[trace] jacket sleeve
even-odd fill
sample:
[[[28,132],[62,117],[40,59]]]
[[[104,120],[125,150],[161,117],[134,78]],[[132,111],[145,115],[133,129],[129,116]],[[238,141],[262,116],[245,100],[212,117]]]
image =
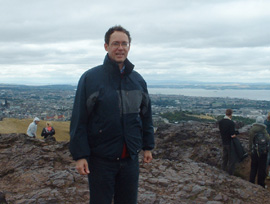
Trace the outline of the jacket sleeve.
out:
[[[270,136],[265,128],[264,133],[266,138],[267,138],[269,144],[270,140]]]
[[[29,126],[27,131],[27,135],[30,136],[36,136],[36,132],[37,128],[35,124],[32,122]]]
[[[55,130],[52,126],[51,135],[55,135]]]
[[[27,135],[30,136],[32,136],[31,126],[32,128],[31,124],[33,123],[29,124],[27,131]]]
[[[231,136],[235,134],[237,135],[238,133],[239,132],[235,130],[235,124],[232,120],[231,123],[231,127],[230,132]]]
[[[155,145],[154,138],[154,130],[153,126],[152,117],[151,102],[147,89],[145,81],[144,84],[144,90],[143,97],[140,114],[142,122],[143,134],[143,145],[142,149],[145,150],[151,150],[153,149]]]
[[[46,136],[46,133],[45,128],[43,128],[41,134],[41,136]]]
[[[85,79],[85,75],[83,75],[79,81],[75,97],[72,114],[70,128],[70,141],[69,148],[72,156],[74,160],[77,160],[82,158],[86,158],[90,156],[90,148],[88,142],[88,138],[87,127],[88,119],[86,103],[86,94]]]

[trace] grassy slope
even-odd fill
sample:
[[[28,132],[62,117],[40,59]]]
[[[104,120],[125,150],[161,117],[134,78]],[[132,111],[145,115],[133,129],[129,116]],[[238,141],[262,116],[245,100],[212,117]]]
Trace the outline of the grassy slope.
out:
[[[188,116],[192,116],[200,119],[213,120],[215,120],[215,118],[211,116],[207,115],[195,115],[187,114]]]
[[[26,133],[27,129],[29,125],[32,121],[32,119],[22,119],[4,118],[3,121],[0,121],[0,132],[1,134],[20,133]],[[54,128],[56,132],[55,137],[57,141],[68,141],[69,139],[69,128],[70,122],[54,121],[52,121],[52,125]],[[38,123],[37,134],[37,138],[41,139],[42,137],[40,136],[42,130],[44,126],[45,128],[46,121],[40,121],[39,125]]]

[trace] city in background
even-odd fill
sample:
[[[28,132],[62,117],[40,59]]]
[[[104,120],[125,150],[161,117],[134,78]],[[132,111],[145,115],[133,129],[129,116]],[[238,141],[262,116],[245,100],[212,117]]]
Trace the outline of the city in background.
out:
[[[0,115],[0,119],[7,118],[15,118],[22,119],[38,117],[43,120],[64,121],[69,121],[71,116],[74,99],[76,90],[76,86],[66,85],[36,86],[10,85],[0,85],[0,106],[1,110]],[[150,94],[152,104],[152,108],[154,123],[167,122],[172,122],[176,123],[181,121],[174,120],[169,120],[165,113],[176,113],[183,112],[200,115],[215,117],[222,115],[224,115],[225,109],[230,108],[234,110],[234,115],[254,119],[259,115],[266,116],[270,109],[270,101],[264,100],[252,100],[236,98],[222,97],[207,97],[191,96],[177,95],[155,94]]]

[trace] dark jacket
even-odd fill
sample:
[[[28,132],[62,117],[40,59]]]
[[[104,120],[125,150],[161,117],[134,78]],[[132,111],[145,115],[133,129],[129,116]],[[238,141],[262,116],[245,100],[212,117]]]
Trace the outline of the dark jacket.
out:
[[[78,84],[72,115],[70,129],[70,151],[74,159],[86,158],[92,155],[109,159],[116,159],[120,157],[122,152],[124,143],[126,143],[129,155],[133,158],[139,153],[141,149],[146,150],[152,150],[154,147],[154,141],[152,119],[151,105],[145,81],[137,72],[133,70],[134,65],[126,59],[125,64],[125,71],[123,76],[121,76],[118,65],[109,59],[108,55],[106,55],[103,65],[101,65],[93,68],[85,72],[82,76]]]
[[[267,133],[270,135],[270,120],[266,119],[264,122],[264,123],[266,126]]]
[[[48,131],[47,128],[43,128],[42,133],[41,131],[41,136],[44,136],[42,137],[47,138],[49,136],[53,136],[55,133],[55,129],[52,127],[51,131]]]
[[[235,124],[232,120],[225,118],[223,118],[223,119],[219,121],[219,128],[222,140],[222,144],[225,145],[230,145],[231,143],[231,138],[232,140],[231,136],[235,134],[238,134],[238,131],[235,131]]]
[[[245,150],[240,141],[238,138],[232,138],[231,141],[231,153],[233,160],[233,161],[238,162],[240,162],[244,160],[248,155],[248,154]]]

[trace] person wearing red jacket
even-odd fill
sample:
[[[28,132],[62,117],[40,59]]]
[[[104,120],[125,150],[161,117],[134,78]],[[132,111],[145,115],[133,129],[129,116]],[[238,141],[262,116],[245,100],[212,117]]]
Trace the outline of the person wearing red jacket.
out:
[[[50,137],[52,138],[54,134],[55,136],[55,130],[52,125],[51,122],[46,122],[46,127],[44,127],[41,133],[41,136],[45,137],[43,138],[46,139]]]

